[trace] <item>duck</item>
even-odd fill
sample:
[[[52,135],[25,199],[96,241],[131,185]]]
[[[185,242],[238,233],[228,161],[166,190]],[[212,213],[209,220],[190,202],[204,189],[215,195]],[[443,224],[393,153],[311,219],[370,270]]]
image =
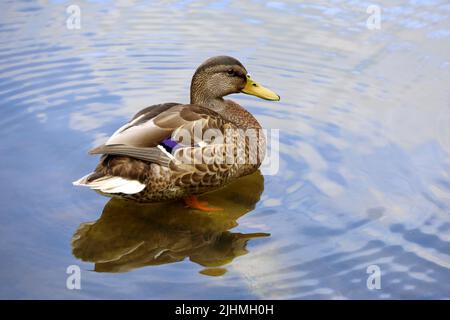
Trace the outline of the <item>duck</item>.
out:
[[[223,210],[198,199],[199,195],[219,189],[244,176],[254,173],[260,166],[265,156],[266,140],[261,125],[251,113],[237,103],[224,97],[231,94],[242,93],[273,101],[280,101],[280,96],[253,80],[241,62],[231,56],[215,56],[206,60],[197,68],[192,77],[190,89],[190,104],[170,102],[149,106],[136,113],[129,121],[118,129],[102,144],[89,151],[90,155],[100,155],[100,159],[94,171],[73,182],[73,185],[87,187],[105,196],[130,200],[143,203],[164,202],[184,199],[186,206],[195,209],[209,212]]]

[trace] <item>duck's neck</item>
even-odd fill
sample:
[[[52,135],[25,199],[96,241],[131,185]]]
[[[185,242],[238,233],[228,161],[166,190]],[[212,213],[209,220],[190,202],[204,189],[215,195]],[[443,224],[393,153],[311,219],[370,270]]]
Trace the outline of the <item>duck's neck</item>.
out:
[[[191,104],[195,104],[203,106],[215,111],[221,114],[225,111],[225,101],[222,96],[218,95],[213,88],[209,88],[204,84],[206,83],[205,79],[202,79],[202,75],[195,74],[192,79],[191,85],[190,102]]]
[[[197,104],[212,110],[222,115],[225,111],[225,101],[222,97],[216,98],[199,97],[195,96],[193,98],[191,94],[191,104]]]

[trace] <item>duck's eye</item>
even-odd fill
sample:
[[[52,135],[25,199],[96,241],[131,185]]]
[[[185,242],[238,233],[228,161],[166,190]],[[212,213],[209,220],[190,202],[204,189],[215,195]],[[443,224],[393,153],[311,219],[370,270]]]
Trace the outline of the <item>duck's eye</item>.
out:
[[[234,76],[235,74],[234,70],[231,69],[227,71],[227,74],[231,76]]]

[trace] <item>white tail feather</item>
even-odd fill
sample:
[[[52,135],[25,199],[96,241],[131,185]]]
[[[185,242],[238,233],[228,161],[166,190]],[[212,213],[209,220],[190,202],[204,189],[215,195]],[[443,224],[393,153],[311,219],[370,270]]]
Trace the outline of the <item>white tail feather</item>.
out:
[[[89,174],[72,183],[73,185],[80,186],[86,186],[94,190],[98,190],[105,193],[116,193],[133,194],[141,192],[145,188],[145,184],[142,183],[136,180],[131,180],[120,177],[112,176],[104,176],[100,178],[96,179],[92,181],[87,181],[87,178],[92,174]]]

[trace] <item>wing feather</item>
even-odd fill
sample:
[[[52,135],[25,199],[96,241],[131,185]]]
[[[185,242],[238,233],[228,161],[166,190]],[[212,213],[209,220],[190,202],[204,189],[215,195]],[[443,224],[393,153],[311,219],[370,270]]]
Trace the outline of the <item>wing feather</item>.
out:
[[[149,148],[145,148],[123,145],[103,145],[91,150],[89,153],[93,155],[96,154],[103,154],[116,155],[129,156],[138,159],[155,163],[162,165],[167,167],[172,159],[168,155],[159,148],[155,147]]]

